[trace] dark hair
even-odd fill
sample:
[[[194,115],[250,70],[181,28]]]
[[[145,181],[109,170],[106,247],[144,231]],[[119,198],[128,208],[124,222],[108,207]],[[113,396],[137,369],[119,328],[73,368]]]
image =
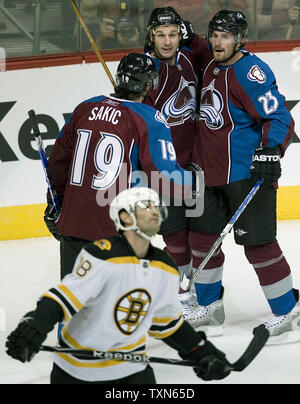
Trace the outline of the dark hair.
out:
[[[155,63],[152,58],[144,54],[134,53],[130,53],[121,59],[117,70],[116,79],[117,88],[116,86],[116,93],[123,96],[120,98],[132,99],[136,99],[141,96],[145,97],[147,95],[149,84],[154,89],[156,89],[158,84],[158,74]]]

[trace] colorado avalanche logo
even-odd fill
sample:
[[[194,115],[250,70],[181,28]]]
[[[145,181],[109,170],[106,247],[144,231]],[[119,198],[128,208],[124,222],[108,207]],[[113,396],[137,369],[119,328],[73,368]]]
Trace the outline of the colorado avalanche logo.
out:
[[[196,92],[195,83],[186,81],[182,76],[179,86],[178,90],[167,100],[163,107],[161,111],[166,118],[167,122],[169,126],[173,126],[182,124],[183,122],[191,117],[193,118],[195,113],[196,105]]]
[[[210,85],[202,89],[201,96],[200,119],[204,120],[208,128],[215,130],[219,129],[224,125],[224,120],[221,114],[223,107],[223,101],[220,93],[214,88],[215,80],[214,80],[209,84]]]
[[[248,79],[252,81],[255,81],[261,84],[265,83],[266,79],[266,75],[257,65],[253,65],[247,75]]]
[[[169,127],[168,123],[167,121],[163,115],[160,111],[157,111],[155,115],[155,119],[159,122],[163,123],[168,129]]]

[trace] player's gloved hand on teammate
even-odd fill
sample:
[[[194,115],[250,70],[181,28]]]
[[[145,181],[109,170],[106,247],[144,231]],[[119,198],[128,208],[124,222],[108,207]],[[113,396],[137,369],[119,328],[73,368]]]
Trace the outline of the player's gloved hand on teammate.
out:
[[[44,321],[35,317],[35,311],[26,314],[21,320],[19,324],[15,330],[7,337],[6,347],[8,348],[6,352],[9,356],[22,362],[22,363],[29,362],[40,349],[41,345],[46,338],[49,331],[49,328]]]
[[[205,333],[197,333],[202,335],[203,339],[187,354],[180,353],[181,357],[186,360],[199,361],[199,366],[193,369],[197,376],[202,379],[206,381],[215,380],[219,380],[224,378],[228,376],[232,370],[229,363],[226,358],[226,356],[223,352],[219,350],[210,342],[206,340]]]
[[[195,32],[192,24],[190,21],[186,21],[182,20],[181,25],[181,35],[182,33],[181,45],[185,46],[189,46],[195,36]]]
[[[265,185],[272,185],[277,182],[281,175],[281,165],[280,161],[281,153],[279,146],[271,148],[263,147],[255,149],[255,153],[252,158],[252,164],[250,168],[250,172],[253,179],[256,180],[259,178],[262,178]]]
[[[57,212],[51,200],[48,204],[44,213],[44,220],[48,229],[53,236],[59,241],[60,239],[60,235],[57,228],[56,223],[58,216]]]

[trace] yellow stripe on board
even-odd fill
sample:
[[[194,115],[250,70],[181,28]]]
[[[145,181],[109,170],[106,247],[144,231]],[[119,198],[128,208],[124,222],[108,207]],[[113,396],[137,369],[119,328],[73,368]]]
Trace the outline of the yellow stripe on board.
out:
[[[49,236],[50,234],[44,222],[43,218],[46,204],[35,204],[33,205],[29,205],[6,207],[0,207],[0,240],[4,240],[19,239],[35,237]]]
[[[44,222],[43,217],[46,204],[35,204],[31,205],[6,207],[0,207],[0,240],[9,240],[36,237],[49,236],[50,234]],[[278,220],[300,220],[300,186],[288,186],[284,187],[280,187],[278,191],[278,212],[277,216]]]
[[[288,186],[286,187],[280,187],[278,191],[277,202],[277,216],[278,220],[293,220],[300,219],[300,186]]]

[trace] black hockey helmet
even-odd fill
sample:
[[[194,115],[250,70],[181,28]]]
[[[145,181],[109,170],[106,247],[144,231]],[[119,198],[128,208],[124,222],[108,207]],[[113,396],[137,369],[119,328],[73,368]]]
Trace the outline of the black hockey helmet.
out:
[[[150,32],[154,27],[165,25],[165,26],[172,25],[177,25],[180,29],[182,21],[181,17],[179,15],[175,10],[173,7],[162,7],[160,8],[155,8],[152,12],[150,16],[149,21],[147,26],[147,30]]]
[[[131,93],[141,94],[145,94],[146,85],[149,84],[151,85],[152,89],[156,89],[158,85],[158,74],[155,63],[152,58],[144,54],[136,53],[129,53],[121,59],[117,69],[116,80],[117,88],[125,90]]]
[[[207,39],[210,39],[213,31],[219,31],[228,32],[233,34],[236,42],[240,42],[247,37],[248,29],[247,19],[243,13],[239,11],[221,10],[213,17],[209,24],[207,34]]]

